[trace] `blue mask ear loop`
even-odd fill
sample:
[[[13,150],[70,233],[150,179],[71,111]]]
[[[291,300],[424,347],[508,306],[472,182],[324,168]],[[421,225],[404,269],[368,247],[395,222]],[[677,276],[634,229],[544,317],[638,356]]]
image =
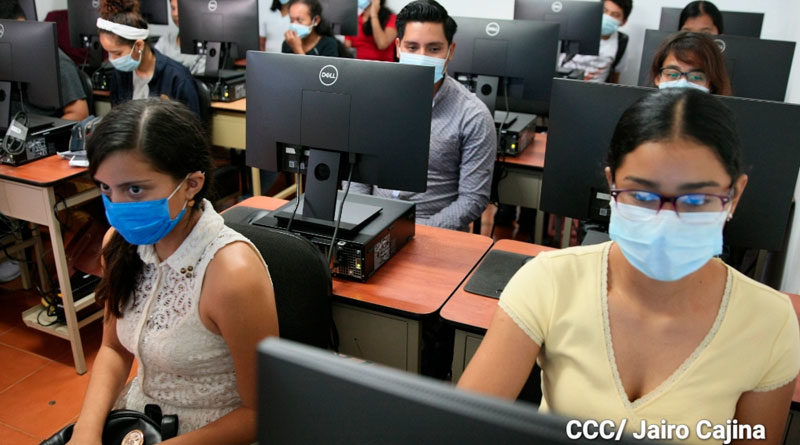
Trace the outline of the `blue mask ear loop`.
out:
[[[191,172],[186,175],[186,176],[178,185],[168,197],[166,199],[168,203],[171,198],[172,198],[175,194],[185,183],[188,179],[188,177],[193,173]],[[184,210],[185,210],[189,200],[186,200],[182,208],[179,212],[179,213]]]

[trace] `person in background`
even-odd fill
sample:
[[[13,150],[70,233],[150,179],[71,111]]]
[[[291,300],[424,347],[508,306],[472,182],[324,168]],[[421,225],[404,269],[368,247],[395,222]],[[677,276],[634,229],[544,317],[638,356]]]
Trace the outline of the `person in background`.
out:
[[[416,202],[416,223],[457,230],[467,230],[469,224],[479,218],[488,205],[496,150],[496,132],[493,118],[484,104],[461,84],[445,72],[456,48],[453,38],[458,25],[440,4],[432,0],[418,0],[408,4],[398,13],[396,48],[400,63],[435,67],[429,160],[428,165],[427,191],[423,193],[394,191],[358,184],[351,187],[351,191]]]
[[[797,316],[788,296],[755,281],[715,257],[722,252],[724,226],[734,215],[749,178],[744,173],[735,115],[716,97],[691,89],[673,89],[645,96],[623,113],[612,136],[605,173],[612,199],[609,231],[611,242],[542,253],[522,267],[506,285],[485,337],[457,385],[461,388],[511,399],[517,397],[537,361],[542,369],[542,410],[577,419],[626,419],[628,432],[639,432],[643,425],[687,425],[690,436],[682,443],[707,444],[696,432],[703,429],[701,421],[730,428],[731,418],[754,429],[761,424],[766,440],[752,442],[780,445],[800,365],[800,335]]]
[[[356,50],[356,58],[360,59],[395,62],[396,49],[393,44],[397,36],[396,21],[396,15],[389,8],[385,7],[385,0],[359,0],[359,8],[363,10],[359,16],[358,35],[345,37],[345,45]]]
[[[180,101],[201,117],[200,100],[195,81],[189,69],[162,54],[148,43],[149,31],[148,24],[139,13],[139,4],[137,0],[102,0],[99,11],[100,15],[97,21],[100,43],[108,53],[109,60],[115,69],[112,76],[110,87],[110,99],[113,106],[131,100],[163,96]]]
[[[178,415],[179,436],[169,442],[195,444],[247,444],[256,441],[256,344],[268,336],[278,336],[278,322],[273,289],[267,266],[252,243],[228,227],[207,198],[213,177],[210,147],[198,118],[183,103],[153,98],[124,103],[110,111],[88,139],[89,174],[98,184],[111,227],[103,240],[103,276],[95,293],[104,305],[103,336],[70,444],[99,444],[107,414],[112,408],[143,411],[147,404],[158,404],[164,413]],[[134,357],[138,364],[137,376],[126,385]]]
[[[201,55],[181,54],[180,37],[177,31],[170,31],[167,35],[161,36],[154,46],[155,50],[187,67],[193,75],[202,75],[205,71],[206,57]],[[178,0],[170,0],[170,10],[172,20],[176,27],[179,26],[178,5]]]
[[[723,17],[718,8],[712,3],[708,1],[693,1],[686,6],[682,11],[679,20],[679,26],[677,30],[703,33],[715,35],[722,34],[724,31]]]
[[[329,26],[322,18],[322,6],[318,0],[290,0],[289,5],[289,14],[291,23],[288,31],[285,32],[282,53],[304,54],[336,57],[340,56],[339,43],[333,35]]]
[[[706,33],[680,32],[670,36],[664,41],[656,52],[651,65],[651,78],[653,82],[659,89],[672,88],[693,88],[719,95],[731,95],[731,86],[721,51],[717,45]]]
[[[60,48],[58,54],[60,82],[63,109],[50,109],[40,108],[28,101],[26,97],[20,98],[26,108],[34,113],[76,121],[80,121],[88,117],[89,111],[86,93],[77,66]],[[17,0],[1,0],[0,5],[0,19],[26,21],[25,14]],[[15,103],[12,109],[12,116],[17,110],[19,103]]]
[[[281,52],[282,42],[282,38],[288,29],[290,24],[289,13],[289,0],[271,0],[271,5],[267,6],[269,0],[259,0],[259,22],[260,50],[263,51],[277,53]]]
[[[624,71],[624,64],[621,64],[629,41],[627,34],[620,32],[618,28],[625,25],[632,10],[632,0],[605,0],[602,21],[599,55],[583,55],[577,54],[569,60],[569,55],[562,53],[559,62],[561,67],[571,69],[584,70],[584,80],[595,82],[619,82],[619,72]]]

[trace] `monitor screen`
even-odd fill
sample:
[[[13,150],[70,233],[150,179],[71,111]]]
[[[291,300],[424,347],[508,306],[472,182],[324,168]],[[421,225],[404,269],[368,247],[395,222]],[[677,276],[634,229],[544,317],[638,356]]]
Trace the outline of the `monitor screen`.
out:
[[[354,36],[358,34],[358,28],[359,24],[358,15],[358,0],[320,0],[322,8],[322,15],[324,19],[332,28],[333,34],[342,35]]]
[[[546,111],[549,102],[552,79],[555,72],[558,53],[558,24],[524,20],[501,20],[454,17],[458,25],[458,30],[455,35],[456,48],[452,59],[448,66],[448,73],[460,80],[463,75],[481,75],[501,78],[495,93],[499,92],[496,109],[504,109],[504,100],[500,98],[506,94],[513,99],[540,102]],[[483,88],[476,83],[474,90],[475,94],[483,95]]]
[[[20,21],[13,20],[0,20],[0,27],[3,31],[0,36],[0,72],[0,109],[10,110],[11,88],[22,90],[24,99],[29,103],[40,108],[61,108],[60,85],[56,23],[52,22]],[[13,116],[0,116],[0,127],[7,128],[9,121]],[[5,110],[2,114],[8,114]],[[12,82],[17,84],[12,86]]]
[[[603,2],[594,1],[552,0],[514,0],[514,19],[535,20],[559,23],[560,27],[559,39],[568,44],[561,48],[563,52],[590,55],[598,55],[599,49],[603,9]]]
[[[295,443],[368,444],[383,443],[514,444],[583,445],[593,443],[612,443],[604,440],[570,439],[567,433],[568,419],[539,413],[537,407],[523,402],[511,402],[457,389],[448,383],[351,358],[339,356],[334,353],[278,338],[269,338],[258,346],[258,435],[259,443]],[[619,444],[647,443],[621,437]]]
[[[761,34],[762,25],[764,17],[763,13],[728,11],[720,11],[722,15],[724,34],[759,38]],[[674,8],[662,7],[659,28],[660,31],[674,32],[679,30],[681,8]]]
[[[70,46],[76,48],[86,47],[93,36],[97,36],[98,32],[96,23],[99,16],[98,11],[100,4],[100,0],[68,0],[67,4],[70,40]],[[139,0],[140,6],[140,12],[143,18],[150,24],[167,25],[169,13],[168,4],[165,0]]]
[[[550,120],[541,197],[541,209],[555,214],[586,220],[608,220],[608,187],[603,170],[612,135],[622,113],[639,98],[654,91],[650,88],[587,83],[556,78],[553,85]],[[800,136],[800,105],[730,97],[717,96],[736,116],[743,149],[743,170],[750,178],[734,217],[725,229],[725,243],[734,246],[779,251],[783,249],[784,236],[789,222],[794,190],[800,166],[800,152],[796,146]]]
[[[222,0],[210,2],[206,0],[179,0],[179,31],[181,38],[181,52],[185,54],[196,54],[201,47],[207,42],[230,43],[235,45],[234,58],[243,58],[248,50],[259,50],[258,0]]]
[[[298,172],[298,164],[303,169],[328,155],[340,155],[339,165],[329,165],[328,176],[334,193],[339,179],[345,179],[350,169],[351,154],[355,161],[352,180],[389,189],[422,192],[426,190],[433,90],[433,68],[372,61],[288,54],[274,54],[250,51],[247,55],[247,79],[248,103],[246,121],[246,160],[248,165],[271,171]],[[321,176],[316,169],[307,175],[307,182]],[[313,188],[307,183],[305,200],[309,199]]]
[[[795,42],[769,40],[729,35],[712,36],[722,50],[732,89],[733,96],[776,101],[784,101],[796,46]],[[646,30],[638,81],[639,86],[653,86],[653,79],[649,78],[650,68],[654,55],[663,41],[672,34],[671,32],[652,30]]]
[[[19,4],[25,14],[26,20],[33,21],[37,21],[38,19],[36,8],[35,0],[19,0]]]

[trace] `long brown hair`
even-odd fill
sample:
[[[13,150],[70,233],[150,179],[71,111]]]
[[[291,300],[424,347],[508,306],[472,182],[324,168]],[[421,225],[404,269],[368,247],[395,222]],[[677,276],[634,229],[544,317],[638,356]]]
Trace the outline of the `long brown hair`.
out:
[[[213,168],[208,138],[198,118],[189,108],[178,102],[157,98],[129,101],[113,108],[91,134],[87,142],[87,153],[89,160],[89,172],[92,178],[107,155],[119,151],[137,150],[149,161],[155,170],[168,174],[178,181],[183,180],[190,172],[205,171],[205,184],[193,198],[195,203],[189,212],[198,211],[212,186]],[[96,290],[97,300],[101,302],[107,299],[106,309],[115,316],[121,318],[123,309],[132,296],[140,278],[143,266],[137,251],[138,246],[128,243],[119,233],[115,233],[101,252],[105,262],[104,274]]]
[[[680,61],[694,66],[705,73],[709,80],[709,88],[711,93],[721,95],[729,96],[733,93],[721,50],[711,37],[705,34],[690,32],[679,32],[669,36],[661,45],[655,54],[651,66],[650,80],[653,81],[660,76],[661,69],[668,56],[672,54]]]

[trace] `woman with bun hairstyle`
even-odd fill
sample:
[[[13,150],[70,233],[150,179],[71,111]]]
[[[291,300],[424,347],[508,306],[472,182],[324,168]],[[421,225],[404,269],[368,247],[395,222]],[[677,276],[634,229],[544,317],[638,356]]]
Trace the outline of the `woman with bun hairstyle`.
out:
[[[158,404],[164,414],[178,415],[178,436],[166,442],[170,444],[248,444],[256,441],[256,344],[265,337],[279,335],[273,289],[267,267],[258,251],[245,237],[227,227],[206,198],[211,185],[213,166],[208,142],[198,118],[185,106],[175,101],[151,98],[127,102],[111,110],[94,130],[87,144],[89,171],[101,191],[106,214],[112,226],[102,242],[103,275],[95,294],[105,307],[102,342],[94,362],[80,415],[74,428],[70,444],[100,444],[105,419],[111,409],[143,410],[147,404]],[[137,376],[126,385],[134,357],[138,363]]]
[[[191,73],[186,67],[155,50],[147,41],[149,34],[149,25],[139,13],[139,2],[135,0],[102,0],[99,9],[99,17],[97,21],[100,43],[108,53],[110,63],[115,67],[110,86],[110,99],[113,106],[130,100],[141,99],[149,97],[166,97],[182,102],[198,115],[202,117],[197,87]]]

